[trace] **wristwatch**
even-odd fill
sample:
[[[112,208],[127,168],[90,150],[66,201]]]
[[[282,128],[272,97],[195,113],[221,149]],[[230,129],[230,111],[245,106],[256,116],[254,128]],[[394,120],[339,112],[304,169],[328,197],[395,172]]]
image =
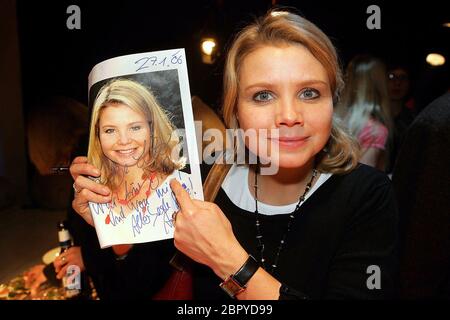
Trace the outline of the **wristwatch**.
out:
[[[238,294],[242,292],[246,289],[246,285],[253,275],[255,274],[259,267],[259,262],[250,254],[248,258],[244,264],[235,274],[231,275],[224,280],[220,285],[220,286],[230,297],[235,298]]]

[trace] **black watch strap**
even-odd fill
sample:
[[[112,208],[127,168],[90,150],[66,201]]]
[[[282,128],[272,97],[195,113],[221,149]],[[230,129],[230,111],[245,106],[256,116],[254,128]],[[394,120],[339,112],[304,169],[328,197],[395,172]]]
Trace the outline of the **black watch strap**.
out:
[[[249,256],[245,263],[235,274],[230,276],[223,281],[220,286],[230,297],[234,298],[240,293],[246,289],[246,285],[251,278],[259,268],[259,264],[253,256],[249,255]]]
[[[250,254],[248,258],[244,264],[235,274],[231,276],[241,287],[245,287],[247,283],[256,272],[259,268],[259,264],[257,260],[251,255]]]

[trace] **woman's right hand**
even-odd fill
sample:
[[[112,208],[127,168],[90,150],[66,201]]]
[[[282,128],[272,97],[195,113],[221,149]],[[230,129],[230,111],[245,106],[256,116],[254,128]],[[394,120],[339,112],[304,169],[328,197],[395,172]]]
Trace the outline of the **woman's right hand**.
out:
[[[85,270],[84,263],[81,252],[81,247],[77,246],[73,246],[63,253],[56,257],[53,263],[55,270],[57,274],[57,279],[62,279],[66,273],[69,266],[74,265],[79,267],[81,272]]]
[[[107,203],[111,201],[111,192],[109,188],[88,178],[88,176],[95,177],[100,177],[100,171],[92,165],[88,164],[87,157],[76,157],[73,161],[70,167],[70,172],[74,181],[75,196],[72,204],[73,209],[88,223],[94,227],[94,223],[89,206],[89,202],[102,203]]]

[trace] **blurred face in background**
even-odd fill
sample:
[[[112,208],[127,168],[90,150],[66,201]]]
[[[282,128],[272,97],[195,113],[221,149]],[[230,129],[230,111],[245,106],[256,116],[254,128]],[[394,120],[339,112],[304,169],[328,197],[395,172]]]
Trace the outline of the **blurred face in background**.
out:
[[[405,99],[409,91],[410,82],[409,81],[409,76],[406,70],[399,68],[388,71],[388,90],[389,96],[391,100],[401,100]]]

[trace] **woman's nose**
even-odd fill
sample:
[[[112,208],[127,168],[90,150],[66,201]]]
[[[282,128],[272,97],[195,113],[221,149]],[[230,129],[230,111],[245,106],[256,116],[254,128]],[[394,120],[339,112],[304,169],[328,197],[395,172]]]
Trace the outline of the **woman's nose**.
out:
[[[118,143],[121,144],[128,144],[130,141],[131,140],[127,131],[120,131],[119,134],[119,139]]]
[[[299,102],[292,99],[280,99],[277,110],[276,121],[278,126],[284,125],[290,127],[299,124],[303,126],[304,122],[302,111]]]

